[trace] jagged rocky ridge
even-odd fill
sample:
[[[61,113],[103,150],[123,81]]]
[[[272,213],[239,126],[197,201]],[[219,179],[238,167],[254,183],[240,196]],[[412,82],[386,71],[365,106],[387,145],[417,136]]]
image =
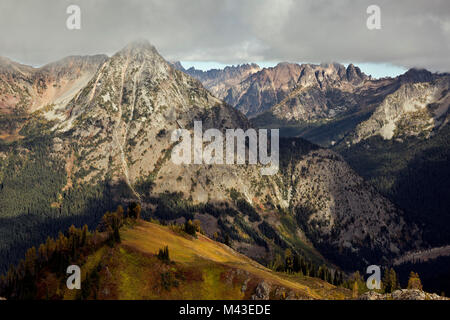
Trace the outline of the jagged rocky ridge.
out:
[[[253,65],[244,65],[228,69],[203,72],[191,69],[183,71],[198,79],[213,93],[248,116],[255,116],[269,110],[277,104],[287,105],[287,107],[279,107],[275,113],[285,120],[304,120],[325,117],[329,110],[331,114],[341,112],[337,104],[331,107],[327,102],[332,100],[325,94],[331,89],[340,89],[344,92],[350,92],[368,78],[359,68],[351,64],[346,68],[342,65],[336,63],[332,64],[314,65],[310,64],[280,63],[276,67],[260,69]],[[226,88],[226,90],[218,90],[219,85]],[[312,101],[316,101],[316,106],[311,105]],[[233,82],[228,78],[234,76]],[[227,81],[222,80],[226,77]]]
[[[351,64],[346,68],[338,63],[320,65],[287,63],[280,63],[276,67],[263,69],[247,74],[239,70],[246,70],[246,65],[232,68],[235,72],[226,69],[204,72],[193,69],[183,71],[198,79],[214,94],[250,117],[255,125],[261,127],[294,127],[294,130],[286,131],[288,135],[298,135],[327,146],[343,142],[356,143],[371,136],[378,135],[390,140],[394,135],[417,135],[423,132],[430,132],[447,124],[449,99],[448,94],[449,78],[448,74],[434,74],[426,70],[412,69],[400,76],[393,78],[373,79],[365,74],[357,67]],[[219,86],[227,90],[216,90]]]

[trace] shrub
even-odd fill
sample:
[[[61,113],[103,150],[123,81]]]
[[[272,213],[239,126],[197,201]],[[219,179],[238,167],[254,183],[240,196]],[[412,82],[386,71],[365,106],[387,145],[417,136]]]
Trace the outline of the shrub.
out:
[[[141,211],[141,205],[137,203],[131,203],[127,210],[127,213],[128,217],[136,219],[140,219]]]
[[[163,247],[165,248],[159,249],[157,256],[161,261],[168,262],[170,261],[169,250],[168,246]]]
[[[191,220],[187,220],[185,223],[184,227],[184,231],[188,234],[194,236],[195,236],[197,231],[197,227]]]

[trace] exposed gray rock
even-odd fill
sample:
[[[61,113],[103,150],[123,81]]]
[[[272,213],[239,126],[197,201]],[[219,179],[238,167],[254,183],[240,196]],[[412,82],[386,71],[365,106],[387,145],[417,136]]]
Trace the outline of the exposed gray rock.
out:
[[[271,289],[271,285],[265,281],[263,279],[263,281],[259,283],[255,290],[255,292],[251,297],[252,300],[269,300],[270,296]]]
[[[449,121],[450,93],[450,76],[443,76],[432,82],[408,83],[403,84],[393,93],[386,97],[373,113],[369,119],[359,124],[347,140],[346,143],[356,143],[374,136],[378,135],[387,140],[404,138],[410,136],[417,136],[421,134],[427,137],[435,132]]]
[[[385,295],[378,293],[374,291],[370,291],[368,292],[367,292],[358,297],[359,300],[383,300],[385,299]]]
[[[400,289],[402,290],[397,290],[390,294],[382,294],[372,291],[367,292],[357,298],[360,300],[449,300],[448,298],[437,295],[438,294],[423,292],[425,291],[414,289]]]

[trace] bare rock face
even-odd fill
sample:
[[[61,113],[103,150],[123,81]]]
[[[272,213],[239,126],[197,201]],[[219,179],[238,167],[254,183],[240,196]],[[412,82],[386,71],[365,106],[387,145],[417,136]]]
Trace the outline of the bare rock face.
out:
[[[236,99],[238,99],[237,95],[239,90],[240,83],[253,74],[258,72],[262,69],[256,64],[244,64],[236,66],[226,67],[222,70],[213,69],[206,72],[192,68],[186,70],[178,68],[180,70],[197,79],[202,82],[203,86],[211,92],[212,94],[230,104],[230,105],[234,105]]]
[[[220,116],[222,127],[236,122],[245,128],[246,124],[244,117],[205,90],[198,81],[175,69],[161,57],[154,47],[148,43],[132,43],[116,54],[101,67],[92,79],[67,106],[65,112],[68,117],[57,126],[60,131],[74,130],[72,137],[84,151],[86,156],[82,166],[96,168],[90,176],[84,177],[88,181],[100,171],[104,174],[109,171],[114,179],[124,179],[132,189],[134,194],[138,195],[131,186],[140,178],[148,176],[156,168],[158,160],[171,148],[170,133],[181,126],[192,127],[195,118],[204,120],[204,126],[213,125]]]
[[[420,69],[412,68],[405,73],[399,77],[400,82],[405,83],[413,83],[426,82],[430,82],[440,77],[436,74],[431,73],[431,72],[424,69]]]
[[[390,294],[382,294],[372,291],[367,292],[357,298],[360,300],[449,300],[448,298],[440,296],[436,294],[432,293],[427,293],[421,290],[413,289],[400,289],[402,290],[397,290]]]
[[[265,68],[248,74],[241,72],[236,75],[232,72],[223,70],[214,70],[208,73],[192,71],[190,74],[200,80],[205,86],[219,97],[248,116],[257,127],[294,126],[300,124],[299,133],[323,145],[340,145],[344,147],[356,144],[373,136],[379,136],[387,140],[396,139],[401,141],[410,136],[432,137],[450,121],[449,111],[450,99],[449,90],[450,76],[446,74],[434,74],[426,70],[412,69],[404,74],[394,78],[373,79],[362,72],[357,66],[350,64],[346,67],[336,63],[316,65],[310,64],[281,63],[272,68]],[[319,127],[325,127],[325,132],[320,132]],[[218,87],[227,88],[219,92]]]
[[[432,293],[427,293],[421,290],[403,289],[401,290],[397,290],[392,293],[392,298],[395,300],[448,300],[448,298],[442,297],[436,294]]]
[[[64,105],[69,102],[78,91],[84,87],[94,74],[102,63],[106,61],[107,56],[103,55],[98,55],[94,56],[76,56],[68,57],[54,63],[49,64],[39,68],[34,68],[16,63],[4,58],[0,58],[0,113],[23,112],[30,112],[38,110],[45,106]]]
[[[7,141],[14,141],[23,138],[19,133],[25,122],[28,114],[35,112],[45,115],[48,120],[60,120],[64,118],[59,113],[80,90],[87,84],[101,64],[108,58],[104,54],[95,56],[72,56],[39,68],[25,66],[0,57],[0,139]]]
[[[411,79],[415,81],[427,81],[431,79],[429,82],[404,83],[393,93],[387,96],[377,108],[369,119],[359,124],[352,135],[347,140],[348,143],[354,144],[373,136],[378,135],[387,140],[394,139],[401,139],[410,136],[415,136],[422,135],[428,137],[438,131],[449,122],[450,92],[450,75],[438,76],[422,72],[417,75],[405,74],[405,79]]]
[[[365,293],[358,297],[359,300],[384,300],[386,299],[386,295],[381,294],[374,291],[369,291]]]
[[[6,58],[0,58],[0,114],[8,114],[13,112],[16,108],[21,109],[26,109],[31,100],[29,92],[23,89],[24,86],[31,87],[32,85],[31,77],[34,71],[32,67],[22,65],[14,62]]]
[[[186,72],[199,80],[211,91],[231,105],[237,108],[249,117],[253,117],[266,111],[277,105],[282,104],[274,113],[282,119],[287,120],[303,120],[307,114],[309,118],[322,118],[327,117],[330,101],[325,92],[331,89],[344,88],[348,91],[355,86],[358,86],[368,78],[361,70],[353,65],[349,65],[347,69],[342,65],[336,63],[332,64],[314,65],[308,64],[300,65],[293,63],[281,63],[272,68],[266,68],[261,70],[253,69],[251,73],[240,72],[237,76],[226,69],[222,70],[213,70],[207,73],[197,72],[193,70]],[[227,90],[217,91],[218,84],[226,84]]]
[[[260,117],[266,118],[275,123],[280,121],[285,122],[309,124],[330,122],[341,119],[350,119],[354,116],[358,117],[365,114],[361,121],[355,123],[348,131],[340,135],[346,137],[339,142],[351,145],[377,135],[387,140],[396,139],[403,139],[409,136],[422,136],[427,138],[435,134],[449,122],[450,93],[449,95],[450,79],[449,74],[433,74],[429,71],[412,69],[399,77],[376,80],[372,80],[366,76],[355,66],[349,65],[346,70],[335,64],[321,66],[315,69],[308,66],[304,68],[297,85],[282,101],[272,107]]]
[[[347,67],[346,73],[347,81],[351,83],[357,84],[368,78],[365,74],[363,74],[359,68],[354,66],[355,65],[351,64]]]
[[[261,69],[257,64],[246,64],[235,67],[227,67],[222,70],[212,70],[205,72],[193,69],[185,70],[186,73],[201,81],[204,86],[215,95],[229,104],[235,107],[245,114],[249,116],[255,115],[266,110],[283,99],[295,86],[302,70],[299,65],[291,63],[280,63],[276,67]]]
[[[286,63],[281,63],[272,68],[266,68],[252,75],[243,81],[238,87],[234,89],[234,99],[230,100],[224,99],[249,117],[254,116],[269,109],[274,105],[284,99],[290,91],[294,89],[301,73],[301,68],[298,64]]]
[[[282,286],[269,282],[265,280],[261,280],[258,284],[254,290],[254,294],[251,295],[250,300],[269,300],[273,299],[288,300],[311,300],[314,298],[309,297],[303,293],[294,291]]]
[[[269,300],[270,298],[270,293],[272,289],[270,285],[270,284],[263,280],[257,286],[254,293],[251,298],[253,300]]]

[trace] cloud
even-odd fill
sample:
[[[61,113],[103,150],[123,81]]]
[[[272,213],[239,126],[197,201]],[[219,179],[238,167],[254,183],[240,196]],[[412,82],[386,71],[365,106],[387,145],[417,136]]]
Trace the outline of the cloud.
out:
[[[25,63],[40,65],[68,55],[78,54],[113,53],[128,43],[138,38],[145,38],[152,42],[167,59],[176,60],[216,61],[222,63],[237,63],[255,61],[279,61],[379,63],[390,63],[405,67],[423,67],[436,71],[450,71],[450,2],[446,0],[399,0],[395,1],[381,0],[148,0],[57,0],[1,0],[0,5],[0,54]],[[73,3],[81,7],[81,30],[66,30],[66,8]],[[370,30],[366,28],[367,6],[375,4],[381,7],[381,30]]]

